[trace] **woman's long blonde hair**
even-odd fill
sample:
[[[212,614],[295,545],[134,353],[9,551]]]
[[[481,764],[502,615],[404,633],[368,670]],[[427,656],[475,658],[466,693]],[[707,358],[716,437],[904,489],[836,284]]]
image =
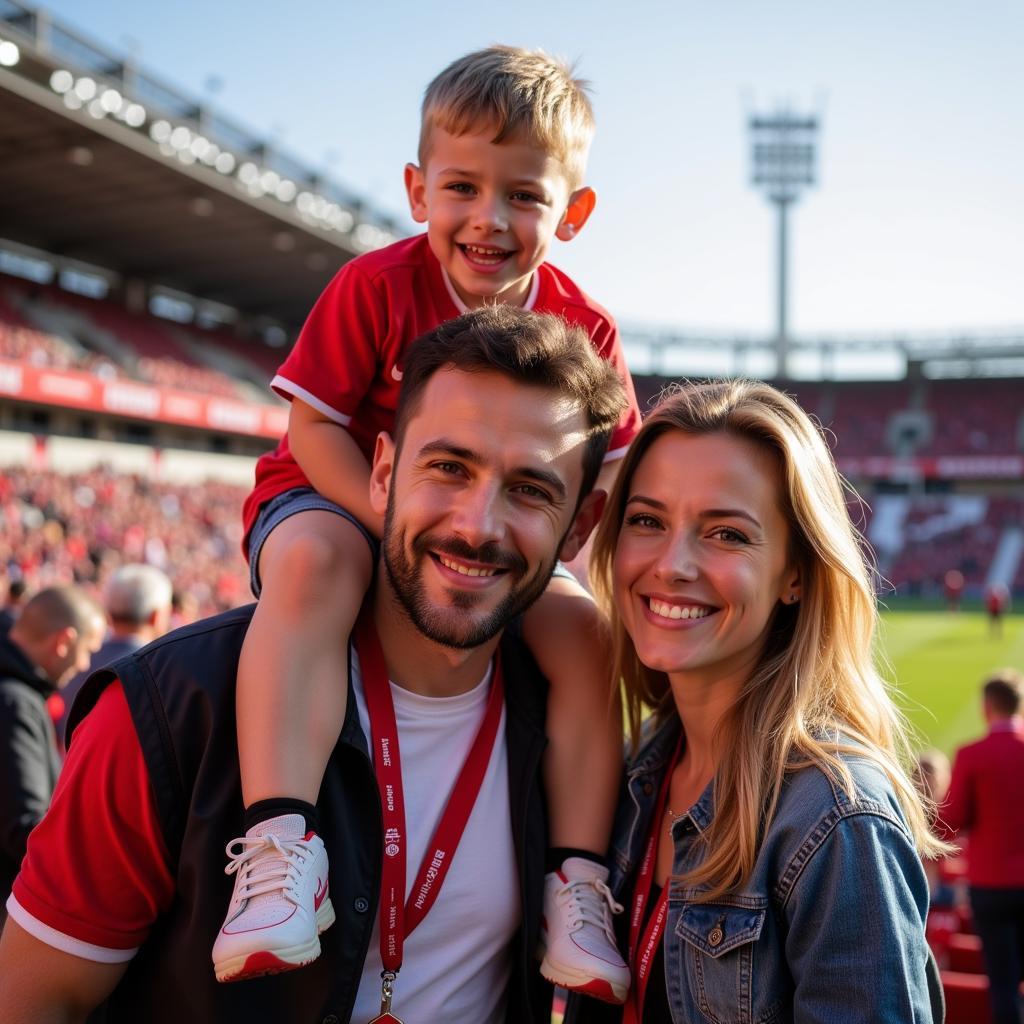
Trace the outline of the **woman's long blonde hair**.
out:
[[[780,468],[782,510],[790,529],[791,554],[800,572],[802,595],[798,605],[777,605],[761,661],[717,729],[718,766],[714,784],[715,814],[712,826],[703,834],[707,856],[685,882],[707,890],[701,898],[711,900],[745,883],[752,872],[766,823],[772,819],[786,774],[816,764],[853,796],[853,778],[841,755],[854,754],[872,759],[890,779],[920,853],[932,857],[948,850],[929,833],[925,810],[907,772],[913,758],[906,723],[891,699],[875,665],[874,641],[878,617],[870,561],[848,514],[843,484],[819,430],[797,403],[770,385],[751,380],[682,384],[667,392],[646,420],[625,458],[596,536],[591,561],[591,580],[611,619],[614,645],[613,678],[623,682],[630,729],[635,746],[645,706],[661,721],[676,713],[668,677],[641,664],[614,603],[612,567],[631,481],[646,452],[660,435],[676,429],[691,435],[725,434],[748,439],[773,452]]]

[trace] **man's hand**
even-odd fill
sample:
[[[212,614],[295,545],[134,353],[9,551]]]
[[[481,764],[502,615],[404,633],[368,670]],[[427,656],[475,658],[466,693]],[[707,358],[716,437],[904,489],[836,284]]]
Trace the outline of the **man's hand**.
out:
[[[127,963],[105,964],[76,957],[47,945],[32,936],[12,920],[8,919],[0,939],[0,1020],[7,1024],[78,1024],[112,992],[127,968]]]

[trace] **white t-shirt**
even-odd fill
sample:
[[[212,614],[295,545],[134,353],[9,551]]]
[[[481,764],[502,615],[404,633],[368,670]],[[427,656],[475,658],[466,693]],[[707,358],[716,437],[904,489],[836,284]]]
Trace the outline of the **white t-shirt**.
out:
[[[402,967],[395,983],[392,1013],[412,1024],[463,1021],[496,1024],[504,1019],[504,996],[513,963],[509,945],[520,923],[519,888],[510,814],[504,708],[483,784],[439,894],[428,914],[405,940]],[[490,690],[491,672],[471,691],[454,697],[434,698],[417,695],[391,684],[398,730],[408,840],[406,892],[407,899],[427,847],[482,720]],[[369,1021],[379,1013],[381,984],[379,907],[351,1019],[355,1022]],[[352,652],[352,678],[360,721],[365,735],[372,738],[357,656]]]

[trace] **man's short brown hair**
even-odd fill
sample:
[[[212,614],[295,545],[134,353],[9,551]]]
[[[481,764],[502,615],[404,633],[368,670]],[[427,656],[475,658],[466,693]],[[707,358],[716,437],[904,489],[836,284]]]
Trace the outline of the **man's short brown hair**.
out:
[[[1005,668],[991,675],[982,686],[984,699],[994,712],[1004,717],[1011,717],[1019,712],[1024,694],[1024,675],[1011,668]]]
[[[446,368],[469,372],[496,372],[522,384],[555,389],[578,405],[586,417],[588,438],[584,453],[580,500],[593,488],[612,432],[627,404],[623,383],[610,363],[599,357],[585,331],[555,315],[530,312],[503,303],[471,311],[441,325],[414,341],[406,354],[394,433],[395,444],[399,449],[406,425],[416,410],[423,390],[434,373]]]
[[[456,136],[493,128],[493,142],[523,141],[549,152],[563,164],[571,190],[582,186],[587,155],[595,127],[587,81],[574,77],[573,68],[543,52],[496,45],[463,56],[447,67],[427,86],[423,102],[419,151],[419,166],[424,167],[429,156],[431,130],[436,126]]]

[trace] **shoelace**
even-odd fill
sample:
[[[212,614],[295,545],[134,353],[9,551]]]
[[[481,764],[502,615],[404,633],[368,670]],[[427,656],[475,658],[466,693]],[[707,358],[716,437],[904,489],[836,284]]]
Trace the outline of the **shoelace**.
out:
[[[294,904],[300,902],[294,888],[299,877],[298,862],[306,859],[312,849],[305,839],[281,841],[277,834],[269,833],[260,838],[240,837],[231,841],[224,849],[230,860],[225,869],[225,874],[239,874],[236,895],[239,900],[246,900],[255,896],[279,892]],[[256,878],[251,877],[258,866],[264,869]],[[273,860],[274,865],[271,869],[267,867],[268,860]],[[268,856],[257,860],[260,854],[267,852]],[[278,853],[275,858],[268,855],[274,851]]]
[[[615,943],[610,914],[617,914],[623,911],[623,906],[616,901],[607,885],[602,880],[572,880],[558,890],[558,895],[568,895],[568,926],[574,931],[586,924],[591,924],[601,929],[607,937],[610,943]]]

